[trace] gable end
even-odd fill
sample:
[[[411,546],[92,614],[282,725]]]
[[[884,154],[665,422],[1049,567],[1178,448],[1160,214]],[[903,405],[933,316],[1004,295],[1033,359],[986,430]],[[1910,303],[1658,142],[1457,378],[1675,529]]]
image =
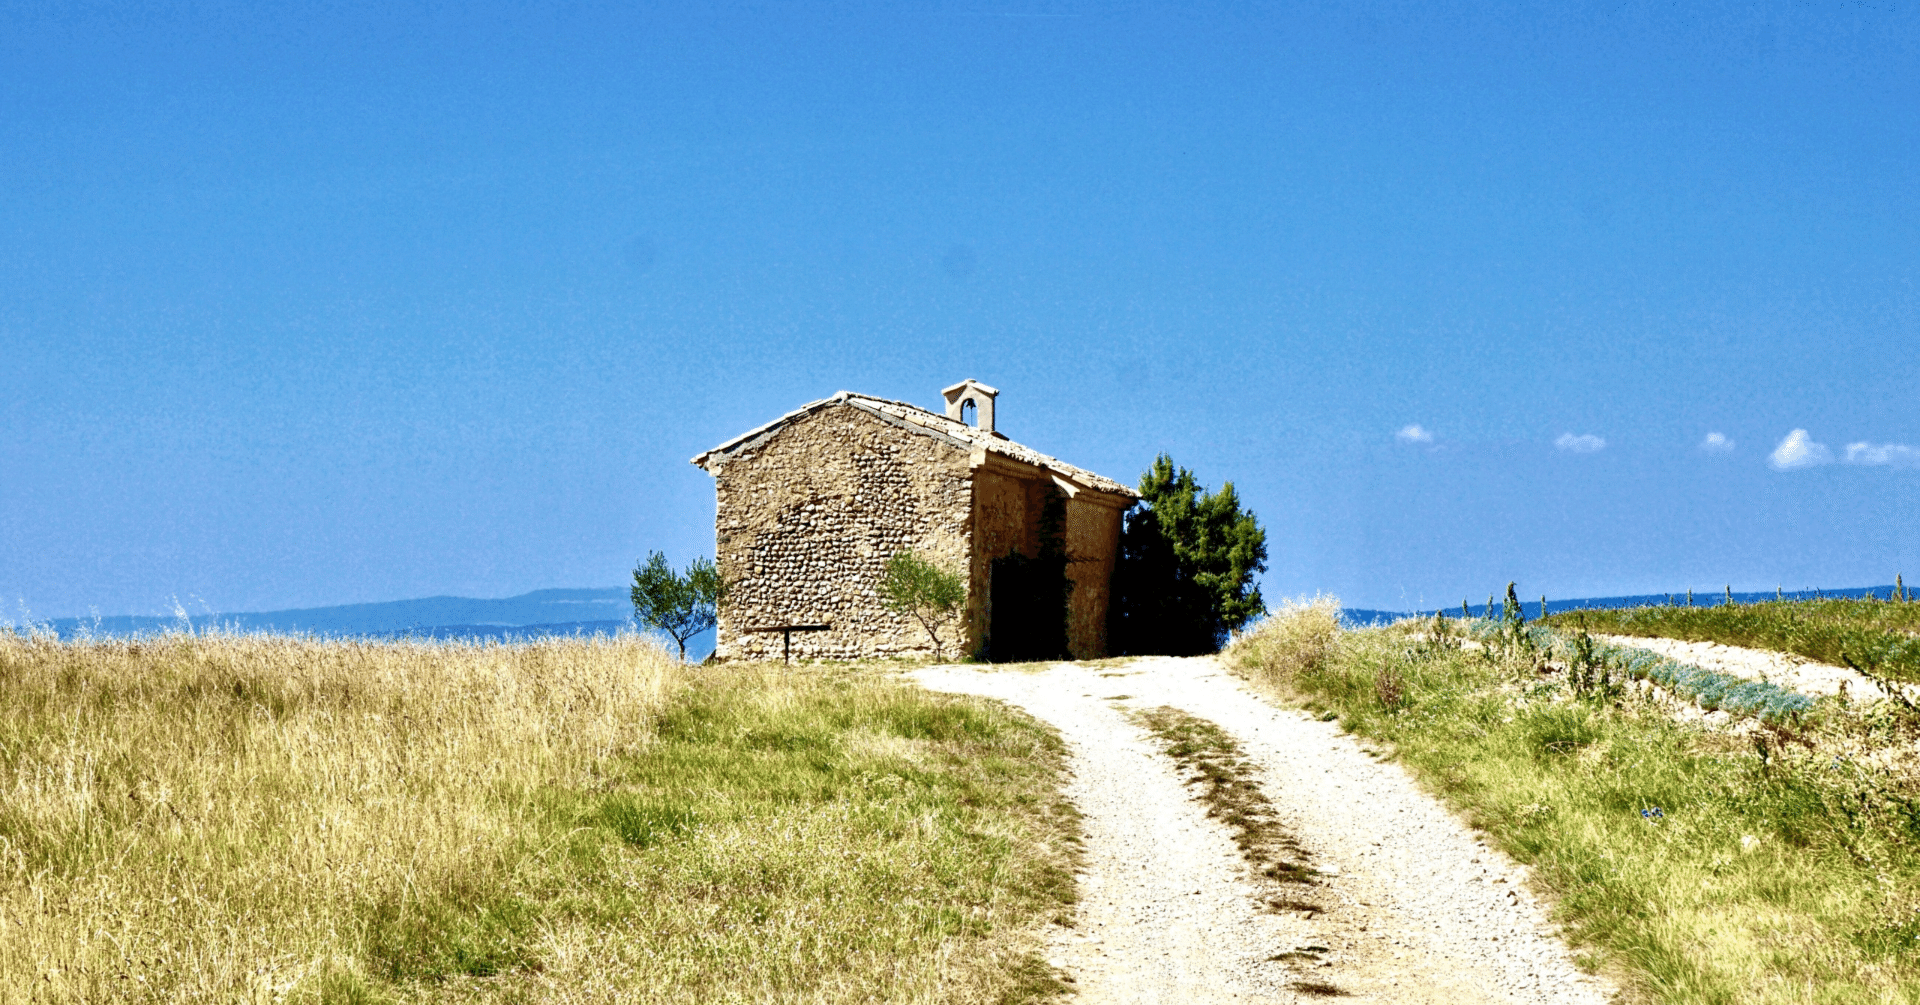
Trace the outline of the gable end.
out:
[[[712,473],[733,454],[757,448],[797,421],[830,407],[849,406],[891,425],[914,433],[931,437],[958,449],[970,450],[974,447],[971,441],[936,428],[912,422],[874,407],[847,391],[840,391],[830,398],[812,402],[692,458],[691,463]]]

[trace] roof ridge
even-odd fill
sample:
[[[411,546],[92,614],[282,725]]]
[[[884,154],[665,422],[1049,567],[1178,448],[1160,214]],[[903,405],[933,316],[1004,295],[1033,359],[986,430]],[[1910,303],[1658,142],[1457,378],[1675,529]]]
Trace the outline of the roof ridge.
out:
[[[1129,486],[1068,463],[1012,440],[1001,433],[986,431],[944,414],[910,403],[841,389],[831,397],[810,402],[771,421],[748,431],[692,458],[692,464],[705,468],[712,458],[764,441],[790,422],[826,407],[843,404],[911,423],[954,440],[957,445],[976,446],[1037,467],[1049,469],[1104,493],[1139,498],[1139,493]],[[897,408],[918,414],[893,415],[888,408]]]

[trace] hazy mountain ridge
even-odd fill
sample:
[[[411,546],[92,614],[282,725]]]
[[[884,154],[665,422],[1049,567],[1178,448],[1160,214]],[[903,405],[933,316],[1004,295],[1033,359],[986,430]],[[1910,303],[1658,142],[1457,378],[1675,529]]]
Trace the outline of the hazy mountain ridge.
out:
[[[61,618],[45,623],[62,637],[86,634],[115,636],[178,629],[186,626],[249,632],[276,632],[360,636],[393,636],[413,633],[433,637],[489,637],[505,629],[519,629],[516,635],[530,635],[535,627],[543,634],[572,634],[574,630],[607,632],[619,625],[630,625],[631,601],[625,588],[560,588],[539,590],[512,597],[491,599],[447,596],[263,612],[234,612],[181,617],[125,615],[96,618]]]
[[[505,598],[436,597],[263,612],[241,612],[179,617],[125,615],[95,618],[61,618],[39,623],[64,638],[91,635],[117,637],[185,628],[383,638],[420,638],[506,641],[556,635],[611,634],[634,630],[629,592],[626,588],[553,588]],[[1684,602],[1684,593],[1547,600],[1548,613],[1587,608],[1631,607]],[[1388,623],[1411,616],[1432,616],[1434,608],[1412,611],[1345,608],[1341,617],[1349,627]],[[1788,599],[1890,596],[1895,588],[1890,584],[1871,587],[1793,591],[1781,594]],[[1735,602],[1750,603],[1775,599],[1775,592],[1734,592]],[[1697,592],[1693,602],[1704,607],[1725,602],[1725,592]],[[705,633],[689,647],[689,655],[703,655],[711,637]],[[1521,598],[1528,618],[1539,616],[1539,598]],[[1488,614],[1483,602],[1468,607],[1476,618]],[[1440,608],[1450,616],[1458,616],[1460,607]]]
[[[1552,614],[1570,610],[1635,607],[1687,603],[1687,592],[1683,590],[1673,593],[1546,600],[1546,613]],[[1861,598],[1870,594],[1884,598],[1891,596],[1896,588],[1892,583],[1878,586],[1835,589],[1812,589],[1792,591],[1732,592],[1735,603],[1748,604],[1778,599],[1805,600],[1820,598]],[[1344,608],[1341,618],[1350,626],[1391,623],[1402,618],[1434,615],[1436,608],[1408,611]],[[1727,593],[1702,591],[1694,593],[1692,603],[1697,606],[1715,606],[1726,602]],[[1467,605],[1474,617],[1498,616],[1503,598],[1496,598],[1490,613],[1486,603]],[[1521,596],[1523,613],[1530,619],[1540,616],[1541,598]],[[1459,605],[1437,609],[1449,616],[1458,616],[1461,612]]]

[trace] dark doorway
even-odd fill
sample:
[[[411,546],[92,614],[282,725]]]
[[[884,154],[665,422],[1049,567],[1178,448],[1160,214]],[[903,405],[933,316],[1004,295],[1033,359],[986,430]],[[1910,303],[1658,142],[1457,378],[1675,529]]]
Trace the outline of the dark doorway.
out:
[[[1057,488],[1050,491],[1040,511],[1038,555],[1029,556],[1016,551],[991,561],[990,616],[985,657],[995,663],[1070,659],[1067,627],[1072,584],[1067,575],[1067,557],[1064,544],[1066,498]]]

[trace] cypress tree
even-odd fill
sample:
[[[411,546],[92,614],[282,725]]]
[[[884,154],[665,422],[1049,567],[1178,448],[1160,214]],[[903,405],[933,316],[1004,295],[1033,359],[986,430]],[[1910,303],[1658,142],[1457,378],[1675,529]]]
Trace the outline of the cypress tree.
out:
[[[1230,481],[1217,492],[1206,491],[1189,470],[1175,467],[1169,455],[1161,454],[1139,482],[1143,505],[1126,515],[1114,577],[1114,589],[1110,612],[1110,649],[1121,654],[1197,655],[1217,651],[1230,635],[1266,610],[1253,577],[1266,568],[1266,535],[1252,512],[1244,510]]]

